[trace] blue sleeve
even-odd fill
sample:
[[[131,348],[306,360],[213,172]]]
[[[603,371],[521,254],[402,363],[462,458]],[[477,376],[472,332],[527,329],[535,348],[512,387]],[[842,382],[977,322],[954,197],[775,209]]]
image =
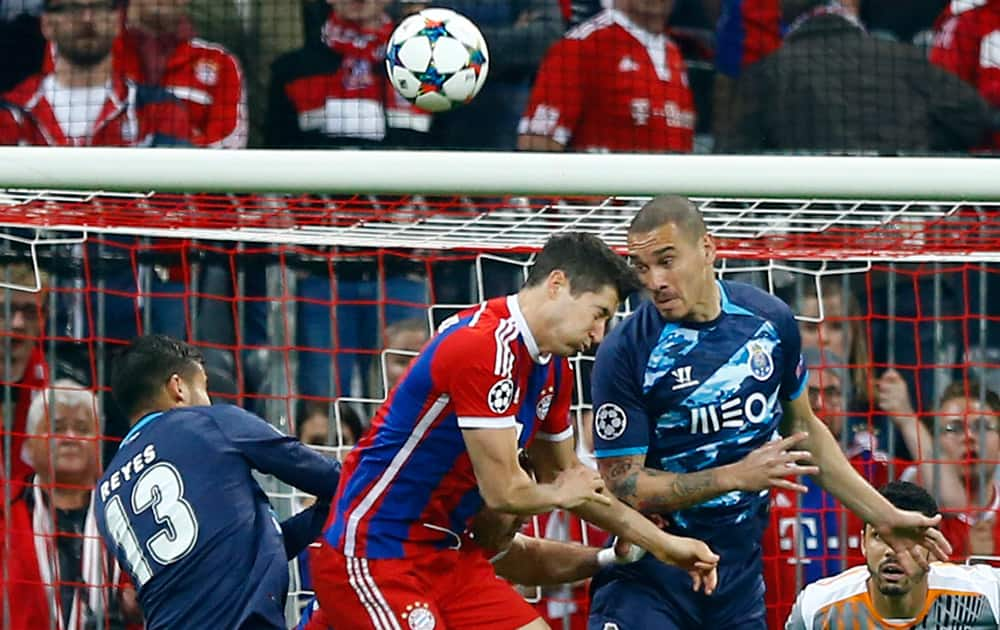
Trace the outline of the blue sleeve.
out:
[[[782,302],[782,308],[774,323],[778,333],[782,348],[781,382],[779,388],[779,396],[782,400],[789,401],[797,399],[805,389],[807,378],[806,366],[802,357],[802,350],[801,339],[798,324],[790,308]]]
[[[648,451],[650,423],[642,401],[641,371],[636,369],[635,349],[627,347],[624,334],[613,334],[599,347],[592,375],[592,391],[594,414],[593,433],[596,458],[617,457],[631,455],[644,454]]]
[[[252,467],[264,473],[269,474],[294,487],[318,497],[333,497],[339,481],[340,463],[322,455],[304,445],[295,438],[284,434],[262,419],[238,407],[230,405],[214,405],[212,417],[220,431],[236,449],[240,451]]]
[[[321,497],[310,507],[287,519],[281,523],[284,544],[286,552],[286,558],[290,561],[297,556],[322,534],[325,522],[329,514],[331,497]]]

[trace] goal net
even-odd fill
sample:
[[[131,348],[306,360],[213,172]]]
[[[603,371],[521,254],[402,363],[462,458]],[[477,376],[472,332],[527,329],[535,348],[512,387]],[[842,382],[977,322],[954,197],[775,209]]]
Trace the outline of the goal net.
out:
[[[20,448],[33,434],[24,423],[29,397],[49,379],[67,379],[97,392],[103,437],[91,439],[94,455],[108,461],[128,426],[108,394],[109,354],[138,332],[161,332],[185,338],[203,350],[214,398],[244,406],[322,450],[340,458],[366,428],[369,418],[436,324],[467,305],[517,290],[536,250],[553,234],[569,230],[594,233],[623,253],[625,228],[650,191],[690,193],[719,244],[719,277],[758,284],[794,306],[817,380],[810,382],[809,396],[855,463],[875,482],[909,476],[939,490],[934,464],[960,462],[969,504],[949,517],[966,517],[990,502],[998,456],[997,408],[978,411],[999,388],[1000,222],[996,174],[966,178],[969,161],[872,159],[713,159],[627,156],[512,156],[482,155],[343,153],[321,157],[284,154],[208,157],[209,163],[177,166],[172,150],[149,158],[142,152],[76,152],[69,150],[18,162],[0,193],[0,274],[4,372],[3,505],[9,507],[23,489],[12,480],[27,470]],[[859,531],[835,502],[795,496],[787,505],[779,498],[765,544],[770,610],[777,619],[805,583],[857,560]],[[574,416],[580,455],[590,454],[589,356],[577,356]],[[570,588],[531,594],[544,612],[585,606],[585,591]],[[543,516],[531,525],[536,533],[600,542],[598,532]],[[277,511],[284,516],[302,507],[306,498],[264,478]],[[308,571],[293,563],[289,621],[308,597]],[[933,441],[913,446],[905,423],[925,422]],[[1000,549],[966,543],[959,557],[999,555]],[[937,413],[956,388],[965,404],[948,417]],[[920,174],[952,175],[947,187],[929,184]],[[960,434],[976,445],[955,452],[948,441]],[[34,434],[59,431],[46,420]],[[256,159],[271,168],[243,170]],[[123,159],[143,166],[124,169]]]

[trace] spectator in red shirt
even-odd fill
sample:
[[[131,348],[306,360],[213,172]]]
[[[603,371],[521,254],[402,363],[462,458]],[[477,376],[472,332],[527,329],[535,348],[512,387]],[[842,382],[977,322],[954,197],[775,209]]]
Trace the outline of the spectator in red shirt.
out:
[[[904,471],[901,479],[920,483],[936,495],[944,516],[940,528],[952,545],[955,561],[964,561],[970,556],[1000,556],[1000,485],[996,479],[997,467],[1000,462],[1000,396],[995,392],[987,390],[974,381],[952,383],[944,392],[935,417],[918,419],[911,406],[906,383],[895,370],[888,370],[878,382],[879,403],[899,429],[911,452],[919,459],[919,463]]]
[[[33,396],[47,381],[48,371],[43,352],[39,344],[45,323],[48,288],[48,275],[41,271],[36,279],[34,270],[26,264],[16,263],[0,268],[0,281],[14,286],[33,287],[37,281],[42,289],[37,293],[6,289],[0,307],[0,320],[3,337],[0,341],[0,370],[3,388],[10,390],[10,407],[3,403],[3,416],[12,413],[12,422],[0,424],[0,480],[3,474],[2,464],[6,459],[3,427],[10,426],[10,449],[11,482],[0,489],[0,500],[5,495],[14,496],[19,492],[22,484],[33,471],[31,466],[21,455],[26,433],[27,414]],[[1,400],[7,400],[5,393]]]
[[[588,151],[691,152],[693,144],[696,117],[685,64],[678,48],[666,33],[666,22],[672,6],[672,0],[619,0],[616,5],[574,28],[550,49],[541,65],[528,106],[520,122],[518,147],[523,150],[560,151],[568,149]]]
[[[962,0],[950,2],[936,21],[934,41],[929,57],[931,62],[955,74],[977,89],[982,96],[994,107],[1000,107],[1000,0]],[[993,132],[990,148],[995,151],[1000,149],[1000,132]]]
[[[138,85],[112,69],[111,48],[120,28],[118,9],[120,0],[46,0],[42,17],[42,31],[47,41],[54,45],[57,52],[52,62],[52,69],[28,78],[0,100],[0,144],[71,146],[155,146],[188,144],[191,132],[188,111],[166,92]]]
[[[103,627],[113,630],[123,628],[127,618],[134,622],[140,618],[135,593],[100,540],[91,498],[92,489],[100,475],[99,418],[96,396],[73,381],[62,378],[33,400],[28,415],[28,439],[23,450],[37,471],[30,485],[10,503],[10,512],[3,514],[0,506],[0,531],[10,538],[10,554],[4,554],[6,583],[0,581],[0,608],[4,601],[10,602],[9,611],[0,611],[0,618],[10,618],[9,630],[24,630],[46,627],[68,630]]]
[[[194,145],[215,148],[245,148],[247,144],[247,97],[241,65],[234,55],[222,46],[196,38],[188,13],[190,0],[130,0],[126,12],[126,27],[122,36],[116,42],[113,54],[116,66],[138,83],[161,87],[186,104],[190,112],[193,135],[192,140]]]

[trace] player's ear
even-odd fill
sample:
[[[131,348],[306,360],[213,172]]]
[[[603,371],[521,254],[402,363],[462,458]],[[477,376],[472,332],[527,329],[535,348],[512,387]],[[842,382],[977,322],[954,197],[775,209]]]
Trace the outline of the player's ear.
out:
[[[868,530],[870,526],[866,524],[862,527],[861,536],[860,550],[863,557],[867,559],[867,546],[866,542],[867,538]]]
[[[706,233],[702,236],[703,242],[703,249],[704,251],[706,264],[710,266],[714,265],[717,250],[714,238],[711,234]]]
[[[165,387],[167,395],[172,403],[178,403],[186,401],[186,395],[187,385],[179,374],[175,373],[169,377]]]
[[[547,292],[550,298],[555,298],[563,288],[569,288],[569,283],[568,278],[563,270],[559,269],[554,269],[549,275],[546,280]]]

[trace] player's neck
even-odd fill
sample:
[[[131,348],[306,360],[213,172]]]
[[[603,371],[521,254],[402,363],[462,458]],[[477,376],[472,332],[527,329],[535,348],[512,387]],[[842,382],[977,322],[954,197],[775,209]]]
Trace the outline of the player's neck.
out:
[[[707,285],[704,297],[693,306],[687,319],[694,322],[709,322],[719,317],[721,313],[721,295],[718,285],[712,277]]]
[[[996,499],[996,486],[993,480],[993,475],[989,475],[984,481],[986,487],[981,487],[979,474],[969,477],[963,478],[963,484],[968,490],[969,506],[982,507],[991,506]]]
[[[104,60],[90,67],[74,65],[64,58],[56,56],[54,67],[54,75],[59,85],[69,88],[88,87],[98,87],[107,84],[111,77],[111,58],[110,53]]]
[[[666,21],[666,17],[655,13],[646,13],[629,9],[623,7],[620,11],[634,24],[643,30],[653,35],[659,35],[665,31]]]
[[[884,619],[914,619],[923,611],[926,601],[928,586],[927,580],[923,579],[904,595],[900,596],[888,596],[881,594],[869,578],[868,589],[872,604],[876,612]]]

